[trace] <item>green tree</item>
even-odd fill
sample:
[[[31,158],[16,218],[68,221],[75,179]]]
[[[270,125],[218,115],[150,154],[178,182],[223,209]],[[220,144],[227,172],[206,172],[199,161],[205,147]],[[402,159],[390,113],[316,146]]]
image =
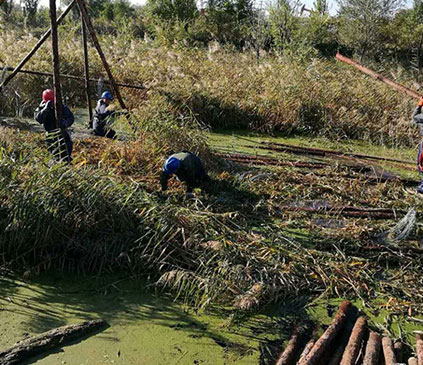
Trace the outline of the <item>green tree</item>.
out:
[[[8,21],[10,18],[14,9],[14,4],[13,0],[4,0],[2,3],[0,0],[0,13],[5,21]]]
[[[198,16],[198,11],[195,0],[148,0],[147,6],[149,9],[152,15],[157,17],[163,20],[173,20],[188,21],[193,19]]]
[[[315,0],[313,6],[314,10],[317,14],[321,16],[329,14],[328,13],[328,4],[327,0]]]
[[[297,15],[299,7],[299,2],[290,0],[276,0],[275,3],[270,6],[269,19],[270,27],[272,36],[273,36],[275,45],[280,53],[282,53],[284,49],[290,45],[293,39],[294,32],[296,31],[298,24],[298,19]]]
[[[34,24],[35,18],[36,18],[37,10],[39,4],[39,0],[22,0],[21,3],[24,17],[26,25],[30,25]]]
[[[401,6],[403,0],[338,0],[339,8],[339,14],[343,19],[341,26],[340,33],[343,43],[355,49],[361,59],[365,57],[373,57],[380,52],[383,46],[380,42],[380,35],[382,31],[382,27],[391,20],[395,13]]]

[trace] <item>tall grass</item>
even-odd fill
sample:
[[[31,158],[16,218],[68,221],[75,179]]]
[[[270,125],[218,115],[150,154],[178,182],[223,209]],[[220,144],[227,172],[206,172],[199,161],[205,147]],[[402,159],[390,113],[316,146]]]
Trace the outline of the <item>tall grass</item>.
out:
[[[326,136],[335,139],[351,138],[371,141],[381,145],[398,146],[410,146],[415,144],[419,132],[409,124],[414,101],[363,75],[348,66],[331,61],[315,59],[307,61],[291,58],[263,57],[258,65],[255,55],[248,53],[238,53],[219,48],[207,50],[158,47],[140,40],[129,40],[125,37],[106,36],[100,40],[118,81],[146,85],[146,91],[122,90],[129,106],[134,109],[149,110],[160,107],[157,113],[172,113],[175,118],[201,125],[210,125],[215,128],[245,128],[270,133],[301,133]],[[61,31],[61,68],[64,73],[83,75],[82,52],[77,28],[68,23]],[[40,92],[52,82],[48,79],[26,76],[17,77],[8,90],[8,98],[2,97],[1,104],[8,105],[16,89],[26,105],[26,112],[30,114],[38,102]],[[14,32],[7,33],[0,41],[0,59],[6,64],[15,65],[36,40],[33,36]],[[84,99],[83,91],[79,82],[64,80],[64,88],[68,104],[82,104]],[[49,71],[51,62],[49,48],[47,43],[26,67],[38,70]],[[90,65],[93,78],[104,74],[101,64],[93,48],[90,48]],[[406,78],[407,72],[395,72],[399,79],[411,87],[412,80]]]

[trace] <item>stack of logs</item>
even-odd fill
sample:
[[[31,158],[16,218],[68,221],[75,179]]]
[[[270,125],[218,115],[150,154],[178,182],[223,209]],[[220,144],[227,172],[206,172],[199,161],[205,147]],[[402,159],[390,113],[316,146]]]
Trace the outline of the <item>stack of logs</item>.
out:
[[[306,329],[299,327],[295,330],[285,350],[280,353],[276,361],[276,365],[353,365],[357,364],[370,365],[385,365],[405,364],[403,357],[403,345],[400,341],[393,343],[389,336],[382,336],[375,332],[368,329],[366,316],[356,316],[357,312],[350,302],[344,301],[340,306],[336,315],[332,322],[319,339],[312,338],[304,346]],[[416,334],[416,357],[411,357],[407,360],[409,365],[423,365],[423,338],[422,334]]]

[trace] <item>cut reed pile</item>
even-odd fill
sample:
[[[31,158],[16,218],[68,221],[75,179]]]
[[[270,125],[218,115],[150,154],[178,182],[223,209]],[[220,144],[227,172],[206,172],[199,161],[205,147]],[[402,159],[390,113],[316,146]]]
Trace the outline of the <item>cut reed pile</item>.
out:
[[[302,133],[327,136],[334,139],[355,138],[392,146],[415,145],[418,132],[409,124],[414,101],[390,89],[385,85],[365,77],[357,71],[339,63],[315,59],[308,62],[301,62],[294,59],[269,57],[265,58],[258,65],[254,54],[246,53],[237,53],[224,50],[210,51],[199,49],[157,48],[148,43],[138,40],[129,40],[122,36],[108,36],[101,40],[118,81],[145,84],[146,91],[122,90],[129,104],[143,115],[145,110],[153,110],[159,114],[165,111],[181,121],[221,128],[247,128],[267,132]],[[51,85],[51,79],[23,75],[12,82],[5,97],[0,95],[1,104],[11,110],[17,97],[14,90],[20,95],[21,108],[30,114],[36,106],[42,89]],[[61,68],[64,73],[83,75],[83,66],[78,25],[68,23],[61,29]],[[0,61],[14,66],[36,41],[35,36],[9,31],[0,40]],[[68,104],[83,104],[84,96],[81,84],[75,81],[63,80]],[[48,44],[28,64],[28,68],[43,71],[49,71],[51,59]],[[92,48],[90,54],[90,65],[93,78],[104,74],[99,60]],[[404,80],[409,86],[412,80]],[[407,73],[396,72],[401,76]]]

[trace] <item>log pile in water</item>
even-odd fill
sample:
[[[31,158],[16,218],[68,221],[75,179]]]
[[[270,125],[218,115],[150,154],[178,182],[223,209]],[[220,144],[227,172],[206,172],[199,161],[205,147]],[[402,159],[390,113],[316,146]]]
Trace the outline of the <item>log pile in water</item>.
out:
[[[404,365],[407,361],[408,365],[423,365],[423,332],[416,331],[416,345],[413,349],[399,340],[394,341],[387,334],[379,334],[368,327],[367,318],[363,315],[357,316],[357,311],[349,301],[343,301],[340,306],[334,318],[331,323],[320,337],[307,338],[305,331],[300,331],[297,327],[286,348],[281,350],[280,354],[273,364],[278,365]]]

